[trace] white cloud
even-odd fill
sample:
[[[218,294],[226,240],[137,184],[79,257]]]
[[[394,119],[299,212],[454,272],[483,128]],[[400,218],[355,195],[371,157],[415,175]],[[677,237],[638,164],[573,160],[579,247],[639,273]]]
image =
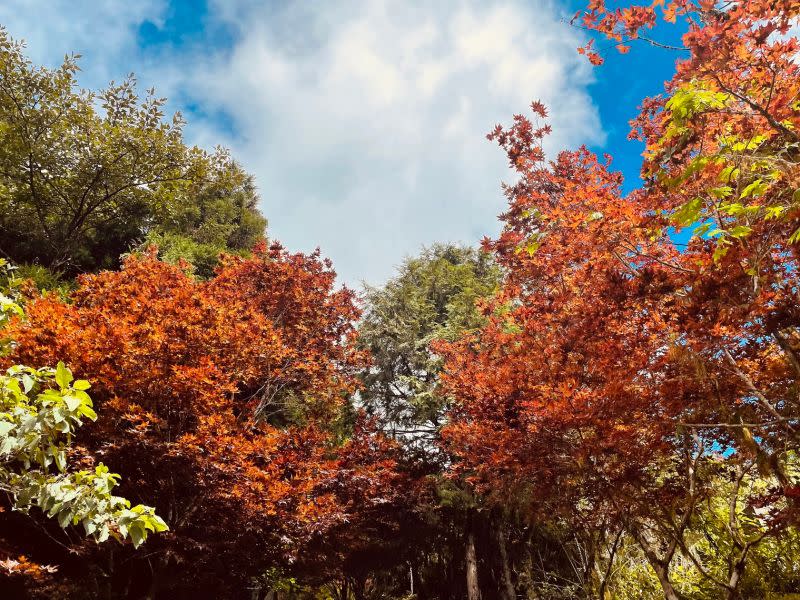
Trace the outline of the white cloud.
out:
[[[330,3],[315,13],[296,8],[278,11],[250,6],[221,9],[240,34],[238,45],[203,69],[194,85],[208,107],[221,108],[233,116],[241,137],[233,142],[236,152],[258,176],[273,234],[294,247],[309,249],[319,243],[332,258],[346,280],[381,281],[402,258],[424,244],[438,240],[471,242],[497,231],[496,216],[505,204],[498,185],[507,174],[503,154],[483,137],[496,122],[508,122],[513,113],[524,111],[531,100],[542,99],[551,107],[555,132],[551,148],[603,140],[598,118],[586,89],[592,74],[575,52],[581,38],[560,19],[555,7],[545,2],[509,3],[484,6],[469,2],[437,3],[395,1],[372,2],[360,11],[342,11]]]
[[[138,0],[121,2],[117,0],[4,0],[0,5],[0,24],[7,27],[13,37],[26,40],[27,46],[27,55],[36,63],[54,66],[60,63],[65,54],[83,54],[82,67],[86,70],[85,85],[103,85],[112,79],[118,80],[132,71],[134,66],[130,62],[136,54],[136,33],[139,25],[148,20],[157,25],[161,23],[169,0]]]
[[[130,65],[131,26],[146,16],[157,23],[165,9],[155,0],[139,5],[131,2],[118,23],[111,23],[106,13],[72,8],[72,14],[83,13],[92,24],[60,32],[54,19],[31,20],[34,33],[11,31],[30,39],[32,47],[49,36],[64,37],[84,53],[84,67],[103,62],[102,72],[137,70],[142,81],[175,98],[189,100],[209,115],[227,114],[237,133],[228,136],[215,119],[193,118],[186,133],[201,144],[226,143],[257,178],[271,233],[291,248],[309,250],[319,244],[347,282],[380,282],[404,256],[433,241],[474,241],[498,231],[496,216],[504,208],[499,181],[510,177],[501,151],[483,137],[498,122],[506,123],[535,99],[542,99],[551,109],[554,132],[550,148],[602,142],[604,136],[587,88],[593,74],[574,49],[581,43],[580,34],[562,21],[558,6],[546,0],[511,0],[504,2],[378,0],[361,3],[292,3],[286,8],[251,0],[212,0],[208,20],[234,31],[232,48],[210,48],[201,43],[177,48],[168,55],[147,55]],[[86,34],[108,25],[104,36]]]

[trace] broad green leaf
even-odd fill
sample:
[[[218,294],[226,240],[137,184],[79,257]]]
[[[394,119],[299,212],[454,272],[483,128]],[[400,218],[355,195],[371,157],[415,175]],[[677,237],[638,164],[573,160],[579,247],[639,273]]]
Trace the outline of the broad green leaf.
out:
[[[752,232],[752,228],[744,225],[738,225],[728,230],[727,234],[731,236],[738,239],[746,237]]]
[[[712,196],[718,199],[723,199],[731,195],[733,188],[729,186],[719,186],[721,187],[712,188],[709,192]]]
[[[730,248],[730,242],[722,238],[717,244],[712,256],[712,260],[716,263],[724,257],[728,252]]]
[[[752,182],[743,189],[739,197],[742,199],[749,197],[753,197],[754,198],[762,196],[765,193],[769,186],[769,184],[760,179],[756,179],[756,180]]]
[[[705,235],[713,226],[713,222],[709,221],[696,227],[693,232],[694,235],[703,237],[701,236]]]
[[[701,198],[694,198],[677,209],[671,216],[671,221],[680,226],[688,226],[698,221],[700,217],[703,203]]]
[[[770,220],[779,218],[785,211],[785,207],[781,206],[769,206],[765,208],[765,220]]]
[[[82,404],[81,400],[74,396],[70,395],[64,397],[64,401],[68,409],[72,412],[76,411]]]
[[[729,166],[722,169],[719,176],[719,180],[724,183],[729,183],[739,178],[740,168],[733,166]]]
[[[65,366],[63,362],[59,361],[57,365],[56,372],[56,381],[59,386],[62,390],[68,387],[73,378],[71,371]]]

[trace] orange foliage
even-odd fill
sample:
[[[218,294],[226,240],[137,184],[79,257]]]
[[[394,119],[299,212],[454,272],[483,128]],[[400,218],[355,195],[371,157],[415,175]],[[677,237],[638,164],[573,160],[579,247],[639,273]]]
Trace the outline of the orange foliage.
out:
[[[489,310],[490,322],[478,336],[441,348],[448,357],[443,385],[456,400],[451,423],[443,433],[445,444],[458,459],[455,469],[498,500],[507,497],[508,489],[533,488],[540,508],[551,508],[547,503],[551,491],[565,511],[573,511],[575,497],[601,502],[643,476],[649,460],[670,449],[665,436],[672,426],[663,416],[671,414],[684,386],[674,378],[654,379],[649,375],[662,368],[665,358],[659,349],[669,342],[669,325],[662,317],[664,294],[674,290],[672,269],[668,266],[678,255],[672,246],[652,242],[646,235],[644,209],[634,201],[624,202],[620,195],[621,178],[585,149],[561,154],[550,166],[544,164],[539,143],[543,132],[520,116],[510,130],[498,129],[493,135],[505,149],[522,178],[507,190],[511,205],[503,217],[506,227],[498,240],[486,243],[508,269],[507,289]]]
[[[789,24],[800,12],[798,1],[733,2],[723,11],[711,2],[666,2],[665,18],[683,15],[691,21],[684,42],[690,52],[667,87],[670,94],[686,93],[692,109],[678,115],[663,96],[646,100],[633,135],[645,141],[644,188],[623,196],[620,177],[585,149],[561,154],[546,164],[540,142],[547,129],[518,114],[511,129],[497,128],[491,135],[505,150],[520,180],[506,189],[509,205],[499,239],[485,242],[509,272],[504,296],[487,309],[491,322],[480,334],[441,349],[447,356],[445,388],[457,401],[443,440],[456,458],[455,470],[497,497],[524,486],[536,492],[527,498],[540,508],[560,507],[573,512],[579,497],[594,518],[610,512],[632,516],[639,507],[646,515],[655,502],[690,496],[686,458],[701,447],[732,450],[753,460],[784,486],[787,498],[792,490],[780,466],[779,453],[796,446],[800,406],[795,399],[800,370],[798,247],[790,239],[800,224],[796,191],[800,184],[796,150],[800,125],[798,40],[788,36]],[[584,15],[584,24],[618,43],[637,38],[656,21],[655,5],[608,10],[602,0],[594,0]],[[684,249],[675,244],[670,227],[693,226],[706,219],[719,229],[714,238],[698,235]],[[696,198],[702,210],[677,226],[675,214]],[[742,171],[724,190],[722,169],[731,163]],[[754,181],[762,188],[749,196],[745,189]],[[538,102],[532,107],[538,119],[545,116]],[[756,441],[742,422],[758,428]],[[778,207],[781,218],[764,216]]]
[[[347,396],[355,389],[354,375],[364,359],[353,347],[354,323],[359,314],[349,289],[334,290],[334,272],[317,255],[289,254],[277,245],[257,249],[252,258],[226,258],[215,277],[208,282],[193,280],[181,268],[158,261],[154,254],[128,258],[121,271],[82,276],[68,303],[51,294],[27,302],[27,319],[10,324],[8,333],[19,343],[8,361],[50,365],[61,359],[90,383],[100,420],[81,431],[81,442],[123,476],[123,494],[132,499],[146,498],[168,522],[171,531],[148,544],[148,562],[158,574],[180,564],[181,577],[171,585],[198,588],[189,572],[218,586],[218,597],[241,592],[243,582],[272,565],[290,565],[302,547],[338,523],[347,522],[358,508],[346,490],[351,478],[365,499],[387,489],[376,480],[391,472],[394,463],[388,451],[354,464],[348,444],[338,456],[330,430]],[[145,568],[134,557],[126,567],[130,573]],[[342,480],[341,466],[346,463],[352,477]]]

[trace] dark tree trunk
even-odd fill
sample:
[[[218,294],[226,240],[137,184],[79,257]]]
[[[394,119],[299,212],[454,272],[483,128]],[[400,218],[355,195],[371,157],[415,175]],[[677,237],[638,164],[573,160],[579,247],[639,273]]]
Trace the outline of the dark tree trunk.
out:
[[[159,582],[158,571],[157,569],[153,569],[149,587],[144,600],[156,600],[159,588]]]
[[[481,595],[478,578],[478,567],[476,551],[475,538],[474,516],[471,510],[467,518],[466,531],[465,554],[467,600],[481,600]]]
[[[516,592],[512,576],[508,558],[506,541],[505,526],[502,517],[498,521],[495,531],[501,565],[501,571],[502,583],[500,592],[502,600],[516,600]]]

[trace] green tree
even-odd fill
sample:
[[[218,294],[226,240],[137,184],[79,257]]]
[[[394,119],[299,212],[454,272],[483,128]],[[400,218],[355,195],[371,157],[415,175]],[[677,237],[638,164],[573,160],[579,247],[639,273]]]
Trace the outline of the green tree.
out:
[[[418,500],[418,511],[423,517],[424,534],[416,541],[409,535],[409,544],[417,543],[409,564],[396,565],[391,580],[416,578],[419,586],[447,597],[473,597],[477,589],[478,569],[493,563],[489,558],[505,552],[505,541],[500,547],[488,534],[489,514],[479,513],[480,498],[476,498],[467,484],[442,479],[442,471],[448,460],[437,442],[449,401],[437,389],[443,361],[432,346],[438,340],[452,341],[482,326],[486,319],[479,302],[491,297],[499,287],[503,273],[488,254],[470,247],[439,244],[422,250],[419,256],[405,260],[396,275],[380,288],[366,288],[366,310],[359,329],[359,342],[372,356],[371,367],[362,374],[363,387],[359,399],[361,405],[378,423],[383,430],[404,446],[411,473],[428,475],[434,496],[424,494]]]
[[[218,149],[218,165],[207,179],[191,186],[187,195],[192,201],[176,203],[172,211],[149,233],[141,247],[156,245],[163,260],[175,263],[182,259],[192,264],[196,275],[205,278],[211,277],[222,253],[246,253],[260,240],[264,239],[266,220],[259,212],[257,206],[259,198],[252,176],[243,171],[229,156],[226,151]]]
[[[78,56],[67,56],[60,67],[53,69],[35,66],[24,56],[23,47],[0,28],[0,253],[18,263],[37,263],[66,275],[117,266],[119,256],[151,236],[183,236],[199,245],[211,243],[234,250],[244,249],[263,234],[264,220],[256,209],[257,196],[249,178],[223,149],[211,153],[186,145],[183,139],[184,121],[179,113],[167,121],[164,117],[164,99],[157,97],[152,89],[140,98],[133,75],[98,92],[81,89],[76,82]]]
[[[438,430],[447,401],[437,393],[436,386],[443,361],[430,347],[435,340],[452,341],[484,324],[484,317],[476,303],[496,292],[501,279],[501,271],[488,254],[473,248],[451,245],[435,245],[423,250],[419,256],[407,259],[400,267],[397,274],[382,287],[366,287],[366,311],[359,329],[360,345],[372,355],[372,367],[363,374],[363,389],[359,399],[369,414],[375,416],[386,431],[406,440],[430,440]]]

